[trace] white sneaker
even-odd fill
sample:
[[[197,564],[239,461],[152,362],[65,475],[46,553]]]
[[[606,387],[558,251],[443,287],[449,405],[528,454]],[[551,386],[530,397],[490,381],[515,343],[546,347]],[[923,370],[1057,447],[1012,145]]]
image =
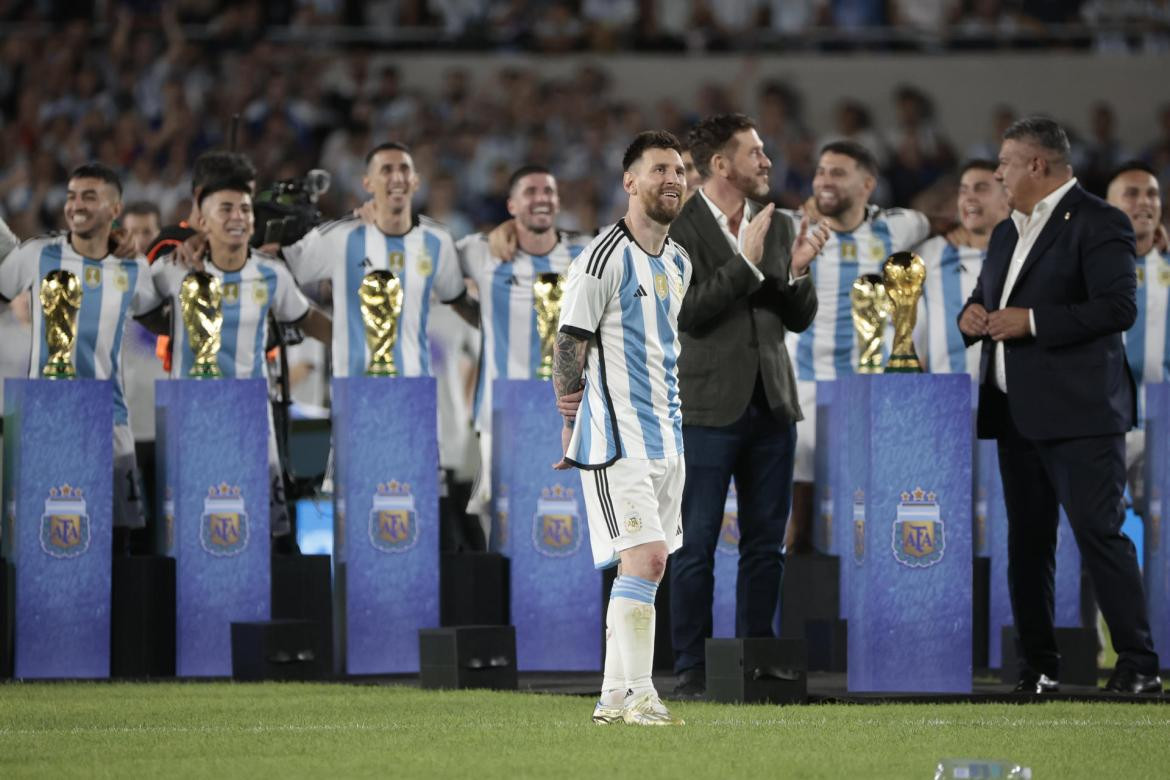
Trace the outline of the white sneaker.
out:
[[[656,726],[685,725],[683,719],[673,716],[661,701],[656,691],[649,690],[627,701],[624,709],[623,716],[625,723],[633,725]]]
[[[592,718],[593,722],[599,725],[605,725],[617,723],[622,723],[625,710],[624,705],[610,706],[598,701],[595,708]]]

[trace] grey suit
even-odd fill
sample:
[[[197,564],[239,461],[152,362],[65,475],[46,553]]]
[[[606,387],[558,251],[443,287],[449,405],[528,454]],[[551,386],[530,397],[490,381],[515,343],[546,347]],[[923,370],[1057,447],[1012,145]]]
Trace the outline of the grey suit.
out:
[[[734,251],[702,195],[697,194],[688,201],[670,228],[670,236],[690,254],[694,276],[679,315],[680,342],[679,373],[686,469],[683,505],[684,542],[671,561],[671,613],[676,672],[682,673],[704,665],[704,640],[712,634],[713,563],[730,479],[735,476],[740,532],[736,619],[736,636],[771,636],[783,565],[781,548],[791,497],[796,421],[801,418],[794,377],[784,340],[787,330],[802,331],[812,323],[817,307],[815,288],[808,277],[789,284],[790,248],[795,235],[790,221],[776,214],[766,235],[760,281],[743,257]],[[749,214],[757,214],[761,206],[748,202]]]

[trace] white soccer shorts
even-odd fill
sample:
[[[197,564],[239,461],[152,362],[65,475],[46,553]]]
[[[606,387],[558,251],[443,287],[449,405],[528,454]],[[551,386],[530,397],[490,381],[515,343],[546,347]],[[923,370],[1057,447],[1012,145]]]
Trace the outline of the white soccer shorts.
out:
[[[618,562],[620,552],[646,543],[661,541],[666,543],[669,554],[675,551],[682,545],[683,535],[681,509],[685,470],[683,456],[677,455],[655,460],[622,458],[606,468],[580,470],[591,544],[595,567],[601,569],[610,567]]]

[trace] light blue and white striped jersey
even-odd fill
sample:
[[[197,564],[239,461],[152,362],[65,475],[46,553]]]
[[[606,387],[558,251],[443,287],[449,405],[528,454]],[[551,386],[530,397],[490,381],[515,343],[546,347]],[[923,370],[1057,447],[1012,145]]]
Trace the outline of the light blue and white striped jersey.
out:
[[[220,280],[222,321],[221,342],[217,363],[224,378],[264,378],[268,376],[265,349],[268,333],[268,314],[271,310],[279,323],[293,323],[309,313],[310,303],[296,285],[288,269],[279,260],[252,249],[245,263],[238,271],[224,271],[208,261],[205,265],[206,272]],[[172,378],[187,378],[194,363],[194,353],[190,346],[179,308],[179,297],[182,281],[190,271],[178,264],[160,260],[152,265],[151,274],[159,294],[172,302]]]
[[[1134,377],[1139,386],[1139,419],[1144,419],[1144,384],[1170,381],[1170,339],[1166,338],[1170,328],[1168,298],[1170,294],[1170,252],[1164,253],[1155,248],[1145,255],[1136,258],[1137,290],[1137,316],[1134,324],[1124,335],[1127,359]]]
[[[591,238],[562,232],[556,246],[546,255],[535,256],[518,250],[511,262],[504,262],[491,254],[487,237],[481,233],[465,236],[457,245],[465,276],[474,280],[479,291],[481,346],[473,414],[477,431],[490,431],[492,381],[497,378],[516,379],[535,379],[541,358],[532,285],[539,274],[550,273],[563,275]]]
[[[584,468],[601,468],[621,458],[659,459],[683,453],[682,422],[676,362],[680,351],[677,323],[678,312],[691,281],[692,267],[685,250],[668,237],[660,255],[652,257],[639,247],[623,220],[604,230],[570,264],[561,305],[560,330],[588,339],[585,368],[586,387],[566,456],[571,464]]]
[[[437,222],[424,216],[417,216],[413,227],[404,235],[388,235],[354,217],[344,218],[315,228],[294,245],[281,248],[281,253],[300,286],[327,279],[332,281],[333,309],[333,376],[364,376],[369,359],[358,294],[362,278],[373,270],[389,270],[402,282],[403,300],[393,357],[400,377],[431,376],[427,331],[426,327],[432,294],[443,302],[451,302],[461,297],[466,291],[454,243],[448,231]]]
[[[29,377],[37,378],[48,359],[48,346],[44,333],[43,313],[39,301],[40,283],[49,272],[60,269],[71,272],[81,280],[83,293],[78,318],[73,361],[79,378],[110,379],[114,382],[115,425],[128,425],[129,415],[124,395],[121,351],[128,318],[147,313],[163,303],[150,280],[149,267],[144,257],[120,258],[110,255],[100,259],[93,259],[79,255],[69,243],[68,234],[63,233],[28,240],[12,251],[0,264],[0,295],[9,300],[27,289],[31,290],[32,344]]]
[[[812,324],[804,332],[788,334],[787,342],[799,381],[830,380],[856,371],[858,356],[851,314],[850,292],[852,284],[859,275],[879,273],[886,258],[893,253],[910,249],[924,240],[930,232],[927,218],[919,212],[901,209],[880,209],[870,205],[863,223],[850,233],[831,231],[829,240],[810,267],[818,298],[818,309]],[[799,230],[801,212],[781,210]]]
[[[965,345],[957,324],[959,314],[974,289],[982,267],[985,250],[972,247],[951,244],[941,235],[926,240],[914,250],[924,261],[926,272],[922,297],[919,304],[914,340],[920,357],[925,359],[927,371],[934,373],[967,373],[975,377],[979,369],[980,350],[977,345],[969,349]]]

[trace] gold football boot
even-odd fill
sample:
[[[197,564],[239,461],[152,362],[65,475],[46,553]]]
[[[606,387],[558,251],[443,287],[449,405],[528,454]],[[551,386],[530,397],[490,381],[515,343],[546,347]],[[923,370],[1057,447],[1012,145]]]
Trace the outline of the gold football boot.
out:
[[[625,723],[634,725],[659,726],[684,725],[684,720],[672,715],[663,704],[655,691],[649,690],[628,701],[624,709],[623,716]]]

